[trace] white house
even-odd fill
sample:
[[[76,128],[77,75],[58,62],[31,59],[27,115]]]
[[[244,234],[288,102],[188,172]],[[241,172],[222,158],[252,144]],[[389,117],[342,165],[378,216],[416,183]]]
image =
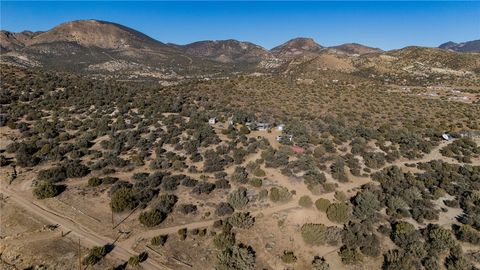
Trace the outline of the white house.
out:
[[[270,128],[270,124],[269,123],[257,122],[251,123],[253,122],[247,122],[246,121],[245,126],[251,130],[265,131],[269,129]]]
[[[268,130],[270,128],[270,124],[266,123],[257,123],[256,126],[257,130],[262,131]]]

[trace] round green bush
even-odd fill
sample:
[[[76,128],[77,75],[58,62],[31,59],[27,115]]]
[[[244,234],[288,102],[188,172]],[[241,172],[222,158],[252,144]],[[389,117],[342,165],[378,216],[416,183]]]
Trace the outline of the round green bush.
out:
[[[312,245],[319,245],[323,244],[325,239],[325,235],[327,228],[326,226],[322,224],[307,223],[302,226],[301,230],[301,234],[303,239],[307,244]]]
[[[328,199],[323,198],[319,198],[319,199],[315,201],[315,205],[317,209],[323,212],[326,212],[331,203]]]
[[[313,204],[313,203],[311,199],[308,195],[303,195],[305,196],[300,197],[299,201],[299,205],[305,208],[310,208]]]
[[[348,221],[351,215],[352,211],[351,207],[348,204],[344,203],[333,203],[328,207],[326,212],[327,214],[328,219],[334,222],[339,223],[344,223]]]

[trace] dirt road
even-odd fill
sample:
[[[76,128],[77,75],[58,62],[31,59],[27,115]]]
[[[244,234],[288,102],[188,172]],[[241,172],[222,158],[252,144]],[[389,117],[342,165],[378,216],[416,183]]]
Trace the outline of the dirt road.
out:
[[[13,190],[3,183],[0,187],[0,190],[3,194],[10,201],[29,212],[42,218],[49,223],[59,225],[61,230],[65,232],[70,231],[67,237],[75,241],[81,239],[82,245],[89,247],[98,246],[102,246],[110,243],[114,243],[114,240],[104,236],[102,236],[72,219],[50,210],[43,206],[40,202],[34,201],[24,198]],[[191,229],[207,227],[213,225],[215,219],[208,220],[177,225],[170,227],[151,230],[144,232],[133,233],[130,237],[125,240],[116,242],[113,250],[106,256],[109,256],[126,261],[132,256],[136,254],[131,248],[139,238],[150,238],[157,235],[164,234],[175,234],[179,229],[184,228]],[[284,204],[278,205],[264,209],[251,212],[252,216],[257,216],[261,214],[268,215],[278,212],[299,208],[297,200],[293,200]],[[151,259],[141,264],[143,268],[147,270],[154,269],[171,269],[164,265],[161,265]]]
[[[31,213],[40,217],[52,224],[59,224],[61,231],[71,231],[67,237],[72,238],[75,242],[80,238],[82,245],[89,247],[98,246],[102,246],[114,242],[114,240],[100,235],[69,218],[44,208],[40,203],[33,202],[23,198],[10,189],[3,182],[0,189],[3,195],[8,197],[8,200],[13,202],[20,207]],[[132,256],[137,254],[123,243],[116,243],[112,251],[106,256],[111,256],[126,261]],[[152,260],[148,260],[141,264],[144,270],[165,269],[169,269],[168,267],[158,264]]]
[[[195,222],[184,224],[177,225],[169,227],[150,230],[145,232],[137,233],[132,235],[121,243],[129,246],[133,246],[138,239],[143,238],[152,238],[152,237],[164,234],[176,234],[179,229],[186,228],[189,230],[198,228],[202,228],[212,226],[216,219],[210,219],[208,220]],[[297,200],[293,199],[290,202],[276,206],[265,209],[250,212],[252,216],[257,216],[261,214],[265,215],[269,215],[277,212],[291,210],[299,207]]]

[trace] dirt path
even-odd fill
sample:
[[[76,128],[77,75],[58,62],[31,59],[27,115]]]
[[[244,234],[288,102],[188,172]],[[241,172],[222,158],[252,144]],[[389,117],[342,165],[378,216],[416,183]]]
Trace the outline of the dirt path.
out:
[[[47,222],[53,224],[58,224],[63,232],[70,232],[67,237],[75,241],[81,239],[82,245],[89,247],[98,246],[102,246],[109,243],[114,243],[114,240],[104,236],[102,236],[72,219],[50,210],[43,206],[41,202],[27,199],[22,196],[15,191],[2,183],[0,190],[9,200],[25,210],[42,218]],[[121,260],[126,261],[132,256],[136,254],[131,248],[139,238],[150,238],[162,234],[175,234],[181,228],[193,229],[211,226],[216,219],[208,220],[177,225],[166,228],[161,228],[144,232],[133,233],[128,239],[116,241],[114,249],[106,256],[112,256]],[[299,208],[297,200],[293,199],[290,202],[283,204],[250,212],[253,216],[264,215],[269,215],[278,212]],[[149,270],[152,269],[170,269],[150,259],[142,264],[143,269]]]
[[[212,219],[184,224],[177,225],[169,227],[150,230],[145,232],[140,232],[132,235],[121,243],[127,246],[133,246],[139,239],[144,238],[151,238],[159,235],[166,234],[176,234],[179,229],[186,228],[189,230],[198,228],[202,228],[212,226],[215,220],[219,219],[218,218]],[[297,201],[292,199],[290,202],[272,207],[264,209],[253,211],[251,213],[252,216],[257,216],[261,214],[265,215],[269,215],[277,212],[289,210],[299,208]]]
[[[3,183],[0,187],[0,191],[6,196],[8,196],[8,200],[15,203],[15,204],[29,212],[38,216],[44,219],[51,224],[58,224],[61,230],[65,232],[70,231],[68,237],[76,241],[80,238],[82,244],[88,247],[98,246],[102,246],[110,243],[114,243],[114,240],[100,235],[94,232],[71,219],[51,211],[41,206],[40,203],[33,202],[23,198],[7,187]],[[115,243],[115,248],[106,256],[111,256],[126,261],[132,256],[137,254],[122,243]],[[158,264],[151,260],[147,260],[146,262],[142,263],[143,269],[149,270],[158,269],[169,269],[168,267]]]

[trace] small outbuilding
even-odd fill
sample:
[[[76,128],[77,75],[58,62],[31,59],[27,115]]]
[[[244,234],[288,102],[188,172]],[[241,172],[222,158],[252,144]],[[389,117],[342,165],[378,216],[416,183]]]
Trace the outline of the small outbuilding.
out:
[[[212,125],[216,124],[218,120],[216,119],[218,118],[214,117],[209,119],[209,124]]]
[[[293,135],[280,135],[282,136],[277,136],[276,139],[278,141],[287,140],[291,142],[293,139]]]
[[[453,137],[449,134],[448,133],[444,133],[443,135],[442,133],[442,138],[447,141],[449,141],[453,140]]]
[[[277,126],[277,130],[279,131],[283,131],[285,127],[285,125],[283,124],[281,124]]]

